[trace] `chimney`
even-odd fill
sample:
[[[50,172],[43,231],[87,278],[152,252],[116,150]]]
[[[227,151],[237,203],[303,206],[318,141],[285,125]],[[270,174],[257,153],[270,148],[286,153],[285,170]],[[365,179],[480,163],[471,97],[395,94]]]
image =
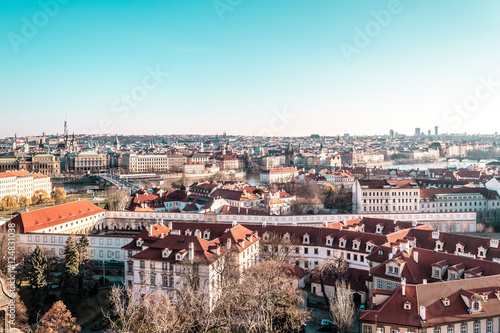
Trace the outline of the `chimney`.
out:
[[[153,235],[153,225],[150,225],[149,228],[149,235]]]
[[[238,213],[240,213],[240,207],[238,207]]]
[[[423,306],[420,306],[420,316],[421,320],[425,322],[426,320],[426,310],[425,306],[421,305]]]
[[[413,252],[413,257],[414,261],[418,264],[419,262],[418,253],[419,252],[414,249]]]
[[[159,225],[163,226],[163,219],[160,219],[159,221]]]
[[[425,284],[423,285],[427,284],[427,279],[423,279],[422,284]]]
[[[229,237],[226,241],[226,249],[229,250],[231,249],[231,240]]]
[[[401,279],[402,292],[402,296],[405,297],[406,295],[406,279],[404,278]]]
[[[194,261],[194,243],[192,242],[189,243],[188,252],[188,258],[190,262]]]
[[[168,227],[168,228],[172,230],[173,228],[173,223],[170,221],[169,220]]]

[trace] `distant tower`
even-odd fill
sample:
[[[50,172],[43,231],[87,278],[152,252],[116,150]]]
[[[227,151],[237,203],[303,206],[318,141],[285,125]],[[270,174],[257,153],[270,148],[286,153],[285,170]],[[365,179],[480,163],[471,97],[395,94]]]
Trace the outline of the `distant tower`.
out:
[[[421,134],[420,129],[421,128],[415,128],[415,136],[419,136]]]
[[[12,145],[12,150],[15,152],[17,149],[17,133],[15,133],[15,135]]]
[[[435,126],[435,136],[438,136],[439,135],[438,126]]]
[[[394,131],[392,128],[390,131],[390,138],[393,139],[394,139],[395,135]]]
[[[431,130],[428,130],[428,136],[431,136]]]
[[[68,115],[66,111],[66,117],[64,123],[64,134],[67,135],[68,135]]]
[[[119,136],[116,136],[115,145],[116,152],[117,151],[119,151],[120,147],[120,143],[118,137]]]
[[[199,147],[199,152],[204,152],[204,147],[203,142],[204,141],[200,140]]]

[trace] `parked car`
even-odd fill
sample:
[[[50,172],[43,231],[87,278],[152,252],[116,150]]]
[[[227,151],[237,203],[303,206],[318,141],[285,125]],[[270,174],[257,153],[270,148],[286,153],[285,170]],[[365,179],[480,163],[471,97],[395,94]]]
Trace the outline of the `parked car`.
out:
[[[320,327],[318,329],[319,332],[337,332],[338,330],[337,324],[329,319],[322,319]]]

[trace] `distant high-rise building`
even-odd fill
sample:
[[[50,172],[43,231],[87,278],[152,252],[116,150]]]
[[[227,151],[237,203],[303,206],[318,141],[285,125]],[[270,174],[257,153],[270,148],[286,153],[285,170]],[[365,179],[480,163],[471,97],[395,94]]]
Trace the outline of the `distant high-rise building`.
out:
[[[415,136],[419,136],[421,133],[420,128],[415,128]]]
[[[393,139],[394,139],[395,135],[395,133],[393,129],[391,129],[390,132],[390,138]]]
[[[435,126],[435,136],[438,136],[439,134],[438,130],[438,126]]]
[[[428,130],[428,136],[431,136],[431,130]]]

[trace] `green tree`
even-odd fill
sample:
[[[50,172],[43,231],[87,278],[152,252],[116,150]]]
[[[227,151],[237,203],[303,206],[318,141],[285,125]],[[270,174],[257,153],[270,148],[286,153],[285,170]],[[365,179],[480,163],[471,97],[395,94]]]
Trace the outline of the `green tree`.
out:
[[[30,283],[32,292],[32,302],[31,300],[32,308],[32,318],[36,318],[39,314],[43,313],[45,302],[47,295],[47,290],[48,262],[47,258],[38,245],[36,245],[31,257],[31,262],[29,278]]]
[[[67,241],[64,252],[65,256],[61,285],[61,297],[66,305],[72,310],[76,309],[76,307],[81,299],[79,284],[79,277],[80,259],[78,247],[74,240],[73,236],[70,236]]]
[[[78,242],[77,245],[79,257],[79,271],[78,276],[79,282],[78,286],[80,291],[81,298],[86,298],[88,295],[94,284],[91,272],[90,261],[90,253],[88,249],[90,243],[87,235],[83,235]]]

